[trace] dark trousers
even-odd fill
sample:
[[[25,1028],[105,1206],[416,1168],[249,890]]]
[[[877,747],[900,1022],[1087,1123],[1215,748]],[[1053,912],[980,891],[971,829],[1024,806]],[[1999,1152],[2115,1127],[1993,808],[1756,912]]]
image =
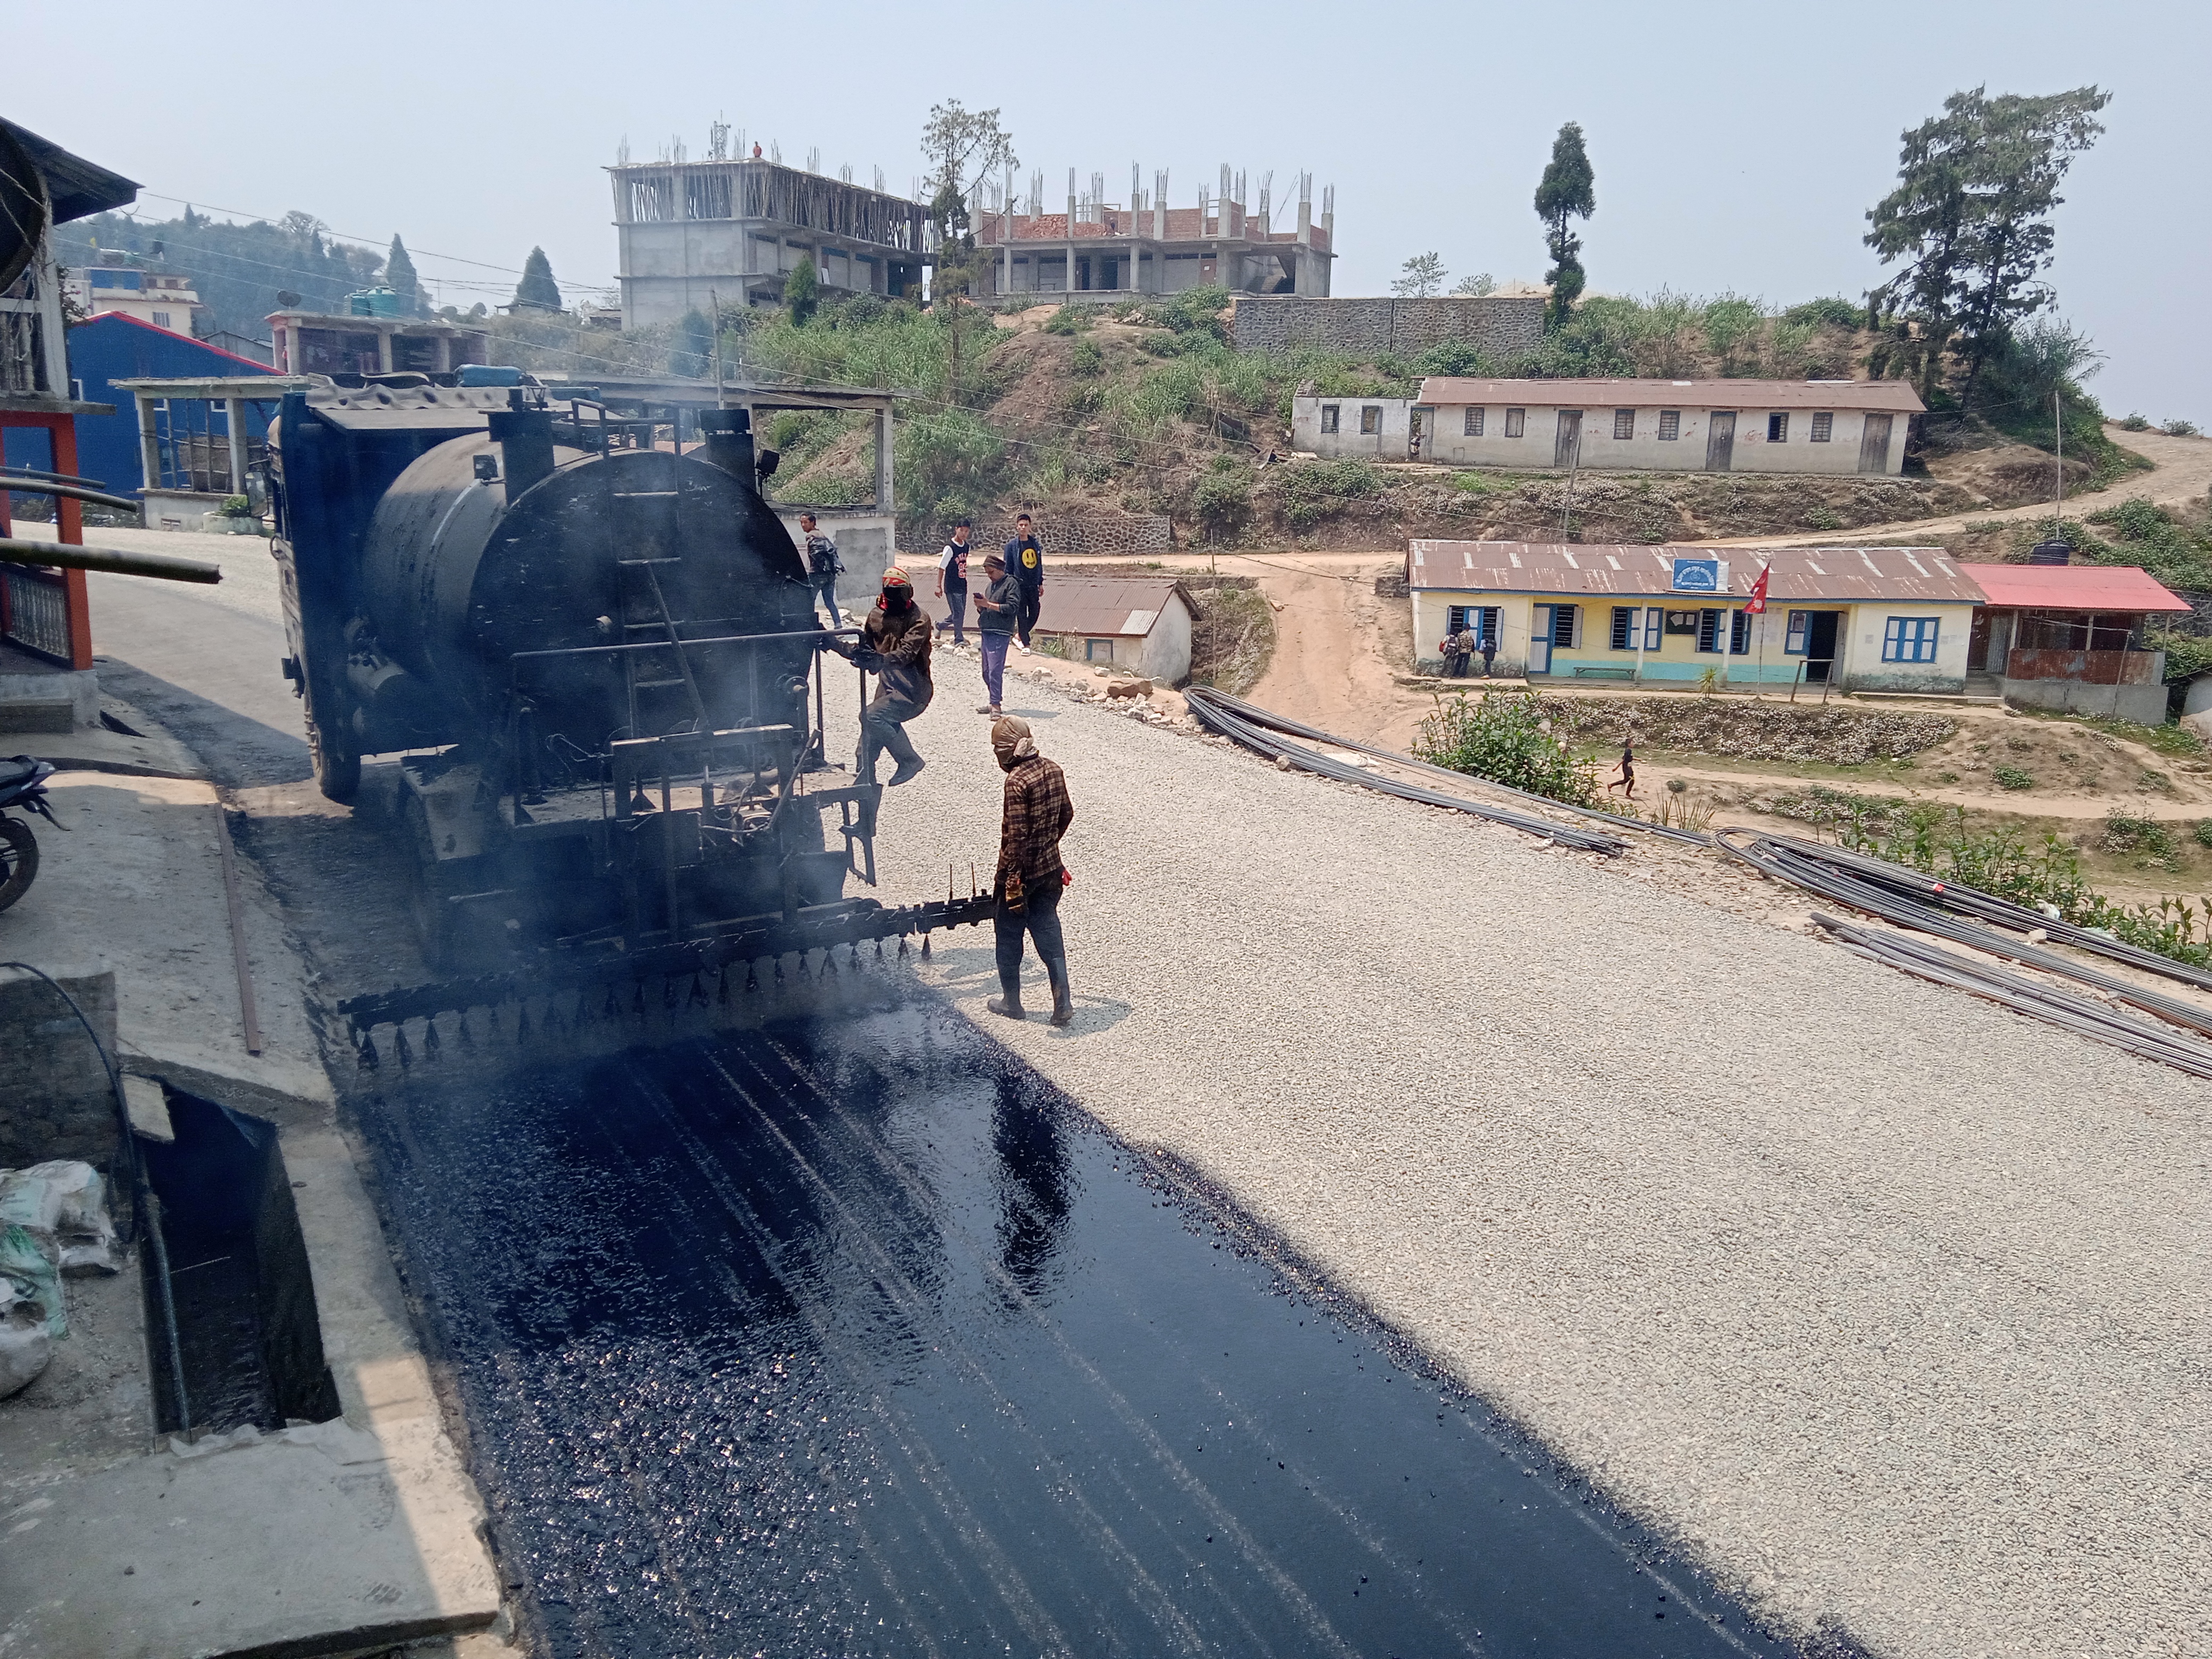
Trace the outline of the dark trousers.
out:
[[[1017,617],[1016,629],[1020,643],[1026,648],[1030,643],[1031,632],[1041,612],[1042,590],[1039,586],[1024,586],[1021,591],[1020,607]]]
[[[859,763],[860,778],[869,778],[878,750],[889,752],[895,761],[903,765],[921,758],[903,728],[906,721],[922,713],[922,708],[902,699],[880,698],[872,702],[862,715]]]
[[[956,643],[964,643],[965,617],[969,590],[966,585],[947,583],[944,592],[948,614],[946,620],[938,625],[939,629],[950,625],[955,634]]]
[[[1002,990],[1007,997],[1018,999],[1025,933],[1032,940],[1055,993],[1066,981],[1066,968],[1062,930],[1057,910],[1065,887],[1057,872],[1044,883],[1042,890],[1030,890],[1022,911],[1011,911],[1001,896],[994,915],[996,962]]]
[[[1467,676],[1469,664],[1469,653],[1456,653],[1449,657],[1447,662],[1447,674],[1452,678],[1463,678]]]
[[[1492,647],[1484,649],[1482,655],[1484,677],[1492,677],[1495,649]]]
[[[834,620],[842,620],[836,601],[836,577],[835,573],[822,573],[813,576],[811,580],[819,595],[821,602]]]

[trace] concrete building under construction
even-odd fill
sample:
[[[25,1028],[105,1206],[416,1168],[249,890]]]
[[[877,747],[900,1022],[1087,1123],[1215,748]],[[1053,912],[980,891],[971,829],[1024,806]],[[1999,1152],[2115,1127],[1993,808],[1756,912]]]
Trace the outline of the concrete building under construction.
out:
[[[1134,165],[1127,204],[1105,201],[1104,175],[1093,173],[1087,193],[1078,193],[1075,171],[1070,168],[1063,211],[1044,212],[1042,173],[1034,173],[1026,200],[1018,201],[1011,178],[975,217],[976,241],[994,252],[978,297],[1040,294],[1079,300],[1128,294],[1162,295],[1212,284],[1245,293],[1323,296],[1330,294],[1334,188],[1326,189],[1317,222],[1313,212],[1311,174],[1298,174],[1295,228],[1275,229],[1271,175],[1262,180],[1256,211],[1247,207],[1246,175],[1222,166],[1217,191],[1200,189],[1195,206],[1173,209],[1167,205],[1169,174],[1158,171],[1147,191]]]
[[[725,129],[720,128],[707,161],[673,159],[611,167],[624,329],[650,326],[733,304],[775,303],[781,299],[785,278],[804,258],[811,258],[825,298],[845,291],[898,296],[922,282],[926,253],[927,209],[884,190],[879,169],[873,188],[854,183],[848,176],[830,177],[760,156],[727,158]]]

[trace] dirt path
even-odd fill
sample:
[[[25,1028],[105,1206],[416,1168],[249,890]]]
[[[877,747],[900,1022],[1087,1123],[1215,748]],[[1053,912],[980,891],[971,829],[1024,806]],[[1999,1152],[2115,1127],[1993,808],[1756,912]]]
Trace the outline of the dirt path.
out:
[[[2152,461],[2154,471],[2129,473],[2104,491],[2068,499],[2068,510],[2075,516],[2107,507],[2136,495],[2145,495],[2162,505],[2173,505],[2212,491],[2212,437],[2172,437],[2160,432],[2128,432],[2109,422],[2105,428],[2107,437]],[[1718,546],[1866,545],[1892,540],[1901,532],[1930,535],[1961,531],[1972,525],[2047,518],[2052,508],[2046,503],[2009,508],[1990,508],[1934,519],[1863,526],[1844,532],[1808,537],[1798,534],[1717,539],[1709,544]]]

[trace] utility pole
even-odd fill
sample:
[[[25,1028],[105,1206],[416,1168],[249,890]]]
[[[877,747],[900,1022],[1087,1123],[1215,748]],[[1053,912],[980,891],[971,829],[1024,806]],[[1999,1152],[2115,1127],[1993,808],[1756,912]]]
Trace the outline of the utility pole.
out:
[[[2063,494],[2063,427],[2062,393],[2055,391],[2053,395],[2055,447],[2055,502],[2052,535],[2055,540],[2062,535]]]

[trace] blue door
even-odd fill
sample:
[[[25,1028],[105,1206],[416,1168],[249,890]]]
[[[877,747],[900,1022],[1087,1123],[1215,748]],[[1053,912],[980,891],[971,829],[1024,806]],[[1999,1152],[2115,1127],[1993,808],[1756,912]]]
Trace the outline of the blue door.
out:
[[[1548,674],[1551,671],[1551,657],[1554,624],[1554,606],[1540,604],[1533,606],[1531,633],[1526,672],[1529,675]]]

